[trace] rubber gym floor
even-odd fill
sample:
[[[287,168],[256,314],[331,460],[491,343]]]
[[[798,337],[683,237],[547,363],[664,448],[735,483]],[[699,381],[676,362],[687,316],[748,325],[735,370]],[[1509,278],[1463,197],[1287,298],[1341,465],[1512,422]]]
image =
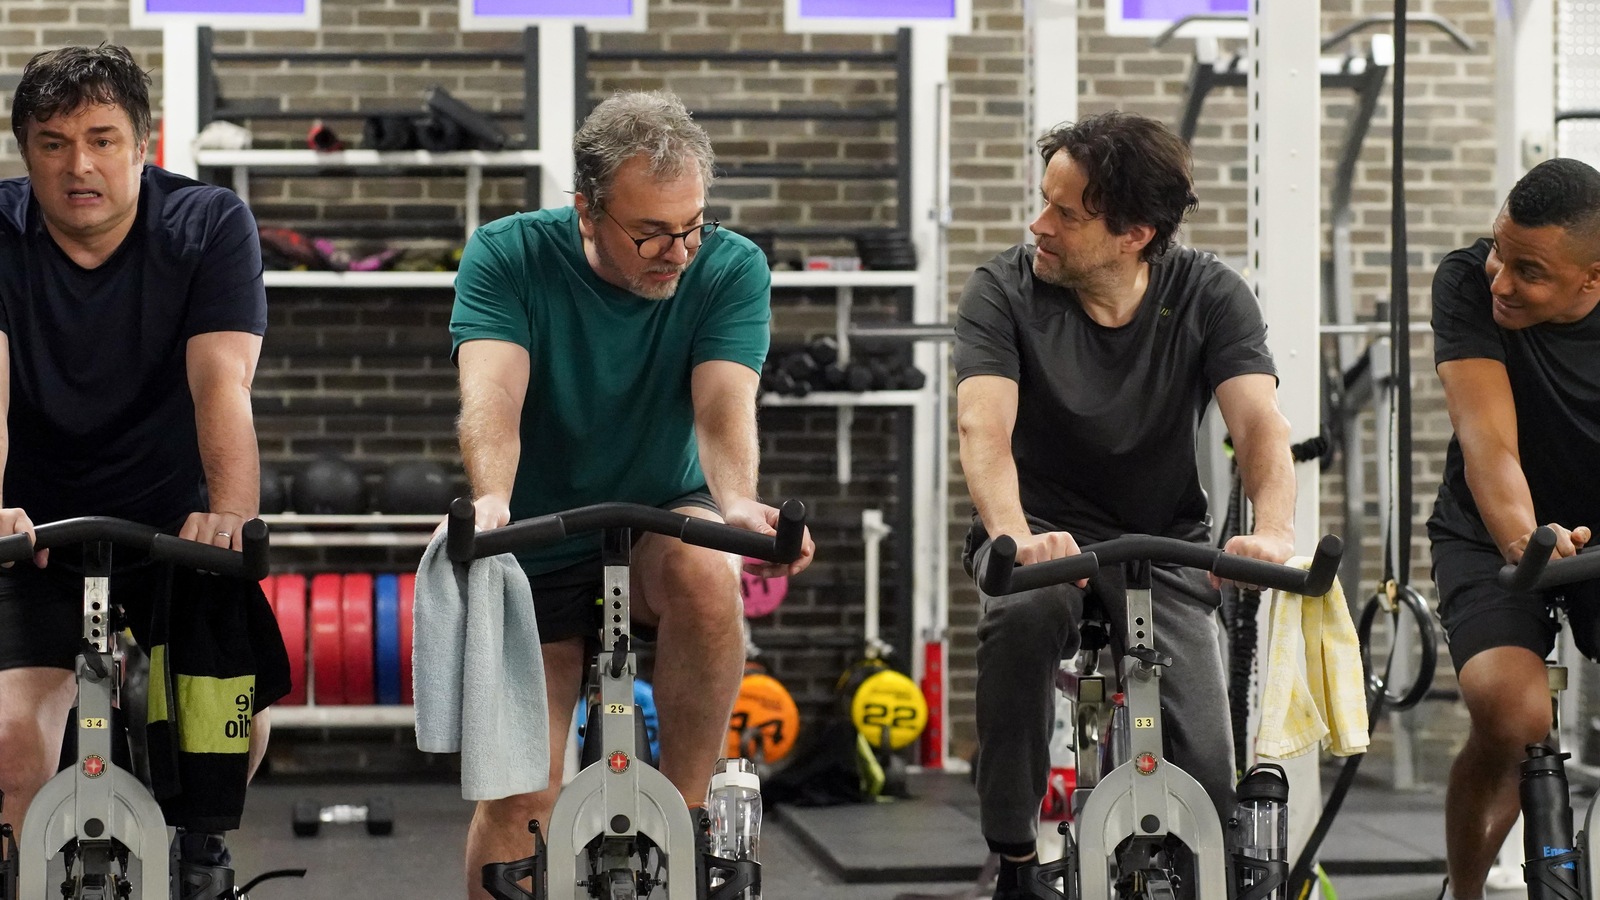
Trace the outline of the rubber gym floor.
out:
[[[307,783],[268,774],[253,787],[243,828],[230,838],[241,880],[270,868],[305,867],[310,871],[305,881],[281,880],[264,883],[251,892],[252,900],[299,898],[442,900],[463,896],[462,857],[471,804],[460,799],[458,784],[439,781],[396,783]],[[976,797],[964,776],[926,773],[912,776],[913,799],[823,810],[769,809],[762,834],[763,900],[889,900],[907,892],[988,899],[990,892],[975,893],[972,879],[930,880],[917,873],[947,875],[976,872],[985,857],[976,819]],[[1438,893],[1443,871],[1443,786],[1401,793],[1365,775],[1358,780],[1330,834],[1322,856],[1340,900],[1432,900]],[[359,803],[372,794],[391,798],[397,814],[392,836],[371,837],[358,825],[327,825],[316,838],[296,838],[291,829],[293,803],[309,797],[325,803]],[[1521,891],[1490,894],[1496,899],[1525,897]],[[1323,785],[1332,785],[1336,770],[1324,771]]]

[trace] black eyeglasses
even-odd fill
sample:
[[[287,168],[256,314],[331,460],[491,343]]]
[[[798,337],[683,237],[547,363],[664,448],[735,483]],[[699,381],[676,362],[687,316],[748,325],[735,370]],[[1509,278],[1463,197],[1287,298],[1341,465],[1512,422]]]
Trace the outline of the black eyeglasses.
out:
[[[599,214],[613,221],[635,245],[639,256],[645,259],[654,259],[669,251],[675,241],[682,240],[687,251],[696,251],[705,240],[718,230],[720,222],[715,220],[703,223],[681,232],[656,234],[643,238],[636,238],[623,226],[602,209],[596,209]]]

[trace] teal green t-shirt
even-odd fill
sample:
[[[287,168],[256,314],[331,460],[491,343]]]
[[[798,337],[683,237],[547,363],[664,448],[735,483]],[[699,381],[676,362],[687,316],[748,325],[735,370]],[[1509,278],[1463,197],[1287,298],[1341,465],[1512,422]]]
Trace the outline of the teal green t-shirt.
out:
[[[709,360],[730,360],[760,371],[770,343],[770,273],[763,252],[747,239],[723,229],[706,240],[680,278],[676,294],[667,300],[647,300],[600,279],[585,256],[574,207],[515,214],[480,227],[467,244],[455,282],[456,296],[451,320],[452,356],[469,340],[488,339],[512,342],[530,351],[530,380],[520,423],[521,453],[510,505],[513,521],[594,503],[620,501],[659,505],[706,487],[695,438],[690,372]],[[521,556],[530,575],[551,572],[598,554],[598,536],[589,536]]]

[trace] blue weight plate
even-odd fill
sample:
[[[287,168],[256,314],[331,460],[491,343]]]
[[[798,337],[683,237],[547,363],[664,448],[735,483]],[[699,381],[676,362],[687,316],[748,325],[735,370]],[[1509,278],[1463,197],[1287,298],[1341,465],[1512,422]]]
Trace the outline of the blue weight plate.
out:
[[[399,595],[398,575],[384,574],[375,577],[375,620],[374,624],[377,670],[376,674],[377,702],[383,705],[398,705],[401,701]]]

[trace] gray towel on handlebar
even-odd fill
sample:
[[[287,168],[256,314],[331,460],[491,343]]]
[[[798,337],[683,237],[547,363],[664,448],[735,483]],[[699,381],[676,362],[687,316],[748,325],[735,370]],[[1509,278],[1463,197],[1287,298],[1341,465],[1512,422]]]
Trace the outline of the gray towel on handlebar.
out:
[[[424,752],[461,753],[462,797],[469,800],[489,800],[541,790],[548,785],[550,767],[546,687],[530,582],[512,555],[505,554],[462,565],[447,559],[442,532],[430,543],[419,565],[414,606],[414,687],[417,745]]]

